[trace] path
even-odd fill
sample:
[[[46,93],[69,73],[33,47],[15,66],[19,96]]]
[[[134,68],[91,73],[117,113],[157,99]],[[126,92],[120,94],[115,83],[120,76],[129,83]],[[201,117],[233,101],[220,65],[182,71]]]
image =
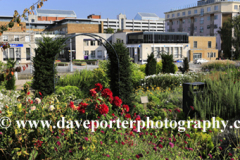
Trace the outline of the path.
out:
[[[16,84],[16,90],[22,90],[23,86],[26,82],[31,81],[30,79],[25,79],[27,80],[16,80],[15,86]]]

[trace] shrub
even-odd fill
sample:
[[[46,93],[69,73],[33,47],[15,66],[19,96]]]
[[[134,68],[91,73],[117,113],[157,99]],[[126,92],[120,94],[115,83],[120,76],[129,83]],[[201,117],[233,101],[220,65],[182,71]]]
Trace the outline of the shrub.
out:
[[[153,53],[152,53],[149,55],[148,56],[147,62],[145,70],[146,75],[151,75],[156,74],[156,68],[157,62],[155,58]]]
[[[142,73],[143,71],[144,75],[145,73],[146,64],[140,65],[140,68],[139,68]]]
[[[217,61],[213,61],[205,63],[201,65],[202,70],[206,71],[204,70],[208,69],[209,70],[214,70],[223,71],[233,68],[237,67],[236,66],[236,62],[235,62],[228,60],[215,60]]]
[[[53,78],[56,77],[56,65],[53,66],[53,65],[55,61],[55,56],[60,52],[63,47],[63,45],[64,39],[59,39],[53,40],[52,38],[48,37],[43,37],[43,41],[39,41],[38,43],[38,47],[39,48],[35,49],[36,54],[34,58],[33,59],[34,70],[33,74],[34,79],[33,81],[32,88],[41,92],[43,96],[52,94],[54,91],[54,83]]]
[[[157,61],[156,70],[156,74],[158,74],[162,72],[162,63],[161,59],[158,63]]]
[[[108,77],[110,77],[110,87],[112,91],[114,96],[118,96],[122,99],[123,103],[130,105],[132,108],[132,104],[133,91],[132,74],[129,53],[128,49],[125,47],[123,43],[114,43],[113,46],[119,58],[119,70],[118,67],[118,63],[117,58],[115,53],[111,47],[107,45],[108,51],[109,62],[108,71]],[[120,85],[119,83],[119,79],[118,70],[120,73]]]
[[[188,59],[189,58],[185,57],[183,63],[183,68],[185,72],[188,72],[189,70],[189,64]]]
[[[161,56],[162,58],[162,72],[165,73],[175,73],[175,65],[173,63],[173,55],[162,54]]]
[[[8,90],[14,90],[16,89],[15,82],[16,80],[14,74],[15,70],[14,68],[17,61],[9,60],[8,58],[7,65],[7,71],[6,75],[7,73],[6,77],[7,81],[5,84],[5,88]]]
[[[79,99],[84,98],[84,95],[83,94],[78,87],[74,86],[68,86],[70,85],[62,87],[61,86],[57,86],[56,89],[55,93],[59,96],[58,99],[62,102],[68,101],[71,100]]]
[[[87,63],[85,62],[76,62],[73,64],[83,66],[87,65]]]

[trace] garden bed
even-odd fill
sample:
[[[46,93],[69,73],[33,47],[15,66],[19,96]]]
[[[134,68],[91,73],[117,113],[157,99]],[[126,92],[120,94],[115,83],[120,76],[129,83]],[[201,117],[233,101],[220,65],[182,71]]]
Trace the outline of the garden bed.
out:
[[[56,62],[58,63],[54,63],[58,66],[68,66],[70,64],[66,62]]]
[[[75,62],[74,65],[83,66],[87,65],[87,63],[85,62]]]

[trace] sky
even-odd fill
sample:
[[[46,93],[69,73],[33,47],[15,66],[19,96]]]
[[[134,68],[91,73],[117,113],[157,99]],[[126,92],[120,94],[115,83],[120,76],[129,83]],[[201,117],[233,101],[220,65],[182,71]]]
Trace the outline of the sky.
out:
[[[186,0],[182,1],[178,0],[47,0],[41,9],[69,10],[74,10],[78,18],[87,18],[88,15],[93,14],[98,15],[100,14],[102,18],[116,19],[118,14],[122,13],[126,15],[127,19],[134,19],[138,12],[155,13],[161,18],[164,18],[164,12],[170,11],[173,8],[182,7],[186,5],[197,3],[197,0]],[[0,4],[1,8],[0,11],[0,15],[12,16],[16,9],[21,15],[24,9],[29,7],[39,0],[0,0]]]

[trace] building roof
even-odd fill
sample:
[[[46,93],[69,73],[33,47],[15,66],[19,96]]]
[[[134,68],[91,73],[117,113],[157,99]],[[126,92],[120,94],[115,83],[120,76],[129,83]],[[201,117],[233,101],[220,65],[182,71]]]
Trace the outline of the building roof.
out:
[[[37,16],[47,16],[52,17],[50,16],[55,17],[77,17],[74,11],[68,10],[58,10],[42,9],[36,9],[36,12]]]
[[[154,13],[146,13],[138,12],[138,13],[135,17],[134,19],[137,20],[159,20],[160,18]]]
[[[129,33],[127,34],[138,34],[149,35],[153,35],[153,34],[154,33],[154,35],[188,35],[190,34],[186,32],[152,32],[145,31],[143,32]]]

